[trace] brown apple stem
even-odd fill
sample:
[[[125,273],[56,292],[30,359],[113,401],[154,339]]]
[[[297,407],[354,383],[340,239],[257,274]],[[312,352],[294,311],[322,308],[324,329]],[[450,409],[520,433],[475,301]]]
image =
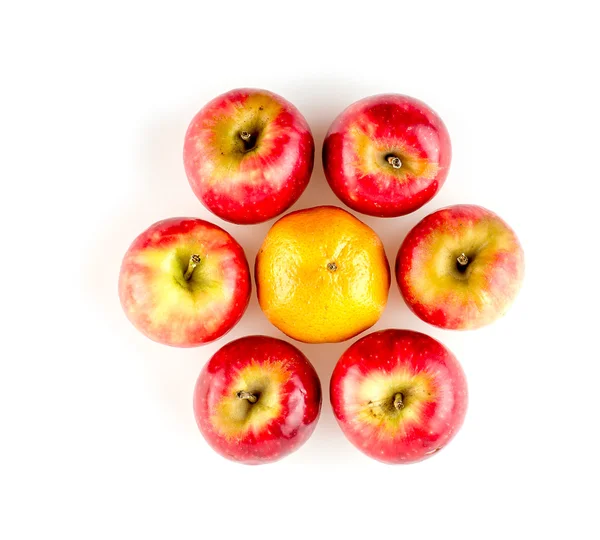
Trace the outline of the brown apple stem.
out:
[[[337,270],[337,266],[335,262],[329,262],[327,265],[327,269],[332,272],[334,272]]]
[[[402,167],[402,164],[401,159],[395,156],[388,156],[387,159],[388,162],[393,168],[398,169]]]
[[[457,262],[461,267],[465,267],[468,265],[469,261],[468,257],[463,253],[457,257]]]
[[[184,275],[184,280],[189,281],[192,275],[194,270],[200,262],[201,260],[200,256],[196,254],[193,254],[190,258],[188,265],[187,271]]]
[[[249,392],[245,391],[241,391],[237,392],[237,398],[241,399],[245,399],[249,401],[250,403],[254,403],[258,400],[257,396]]]
[[[394,396],[394,400],[393,402],[394,406],[397,410],[401,410],[404,406],[404,402],[403,401],[404,397],[402,393],[396,393]]]
[[[251,140],[250,139],[252,135],[250,133],[246,131],[242,131],[240,134],[241,139],[245,141]]]

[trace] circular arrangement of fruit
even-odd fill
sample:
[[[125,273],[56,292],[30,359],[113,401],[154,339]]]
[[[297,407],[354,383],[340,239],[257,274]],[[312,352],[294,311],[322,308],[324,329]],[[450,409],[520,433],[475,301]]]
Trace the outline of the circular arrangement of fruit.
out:
[[[291,338],[308,343],[342,342],[376,324],[387,302],[391,270],[381,240],[371,228],[340,207],[322,206],[286,214],[271,227],[256,257],[254,271],[259,304],[271,323]],[[388,463],[409,463],[424,459],[444,447],[461,427],[467,407],[467,385],[463,370],[453,354],[434,338],[414,331],[391,329],[368,334],[351,345],[340,358],[330,380],[331,405],[342,431],[355,446],[370,457]],[[194,193],[209,210],[222,219],[237,224],[257,224],[286,211],[306,189],[314,164],[314,140],[306,120],[291,103],[269,91],[239,88],[213,99],[191,120],[184,142],[184,167]],[[250,270],[243,249],[230,234],[215,224],[195,218],[174,218],[155,223],[133,241],[122,262],[118,293],[125,313],[134,326],[152,340],[177,347],[199,346],[223,336],[243,317],[251,294]],[[249,336],[227,343],[204,366],[195,387],[193,405],[198,426],[209,445],[228,459],[250,464],[273,462],[298,449],[313,433],[321,408],[321,383],[310,361],[292,343],[266,336]],[[408,234],[399,248],[394,268],[397,284],[409,308],[425,322],[445,329],[474,329],[491,323],[507,311],[522,286],[524,255],[514,231],[495,213],[475,205],[458,205],[440,209],[421,220]],[[418,209],[437,193],[447,176],[451,158],[450,138],[442,121],[426,104],[405,95],[387,94],[361,99],[342,112],[330,127],[323,145],[323,165],[329,185],[342,202],[357,212],[384,218],[404,215]]]

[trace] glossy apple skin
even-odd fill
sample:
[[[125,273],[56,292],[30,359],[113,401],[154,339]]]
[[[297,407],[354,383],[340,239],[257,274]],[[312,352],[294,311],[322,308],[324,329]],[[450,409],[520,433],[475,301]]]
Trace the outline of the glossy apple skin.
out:
[[[230,234],[218,226],[204,220],[192,218],[172,218],[155,223],[137,237],[126,252],[121,267],[119,279],[119,296],[124,311],[128,318],[138,330],[156,342],[179,347],[192,347],[204,344],[223,336],[239,321],[247,307],[251,292],[251,281],[248,264],[243,249]],[[194,270],[188,282],[184,278],[192,254],[200,255],[201,262]]]
[[[425,217],[409,233],[400,247],[396,259],[396,279],[403,297],[410,309],[425,322],[446,329],[474,329],[490,324],[505,314],[513,303],[521,287],[524,275],[524,253],[516,234],[498,215],[482,207],[473,205],[457,205],[441,209]],[[457,272],[457,259],[463,252],[468,256],[469,263],[464,273]]]
[[[290,207],[300,196],[308,184],[314,163],[314,141],[308,124],[299,111],[288,101],[274,93],[257,89],[236,89],[219,96],[211,101],[193,118],[185,136],[184,151],[184,163],[187,176],[193,191],[206,208],[224,220],[238,224],[253,224],[263,222],[278,215]],[[240,134],[245,131],[252,135],[252,149],[248,150]]]
[[[214,450],[228,459],[247,464],[261,464],[276,461],[295,451],[308,440],[315,428],[321,409],[321,385],[316,372],[306,357],[294,346],[282,340],[265,336],[247,336],[229,343],[219,350],[202,369],[194,391],[194,409],[196,421],[203,436]],[[240,391],[252,392],[259,397],[255,404],[250,404],[237,396]]]
[[[332,122],[325,139],[323,149],[323,163],[326,177],[334,193],[353,210],[376,217],[394,217],[404,215],[414,211],[430,200],[439,191],[447,176],[451,159],[451,146],[448,131],[439,116],[421,101],[400,94],[383,94],[362,99],[349,106]],[[396,170],[386,159],[388,155],[400,158],[402,165]]]
[[[372,333],[362,338],[349,347],[336,364],[330,381],[330,397],[334,413],[342,430],[351,443],[368,456],[384,463],[396,464],[417,462],[427,458],[445,446],[456,434],[463,423],[468,403],[467,385],[464,373],[456,358],[440,343],[427,335],[412,331],[390,329]],[[403,395],[404,406],[399,412],[391,405],[397,392]]]

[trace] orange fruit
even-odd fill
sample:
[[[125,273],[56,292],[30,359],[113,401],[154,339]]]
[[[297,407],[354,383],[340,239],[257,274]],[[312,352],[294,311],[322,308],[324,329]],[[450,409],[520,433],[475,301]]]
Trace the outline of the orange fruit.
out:
[[[292,338],[309,343],[338,342],[348,339],[372,326],[380,317],[386,304],[390,285],[390,271],[382,242],[372,229],[346,211],[333,206],[322,206],[290,213],[278,220],[269,231],[256,257],[255,272],[259,304],[271,323]]]

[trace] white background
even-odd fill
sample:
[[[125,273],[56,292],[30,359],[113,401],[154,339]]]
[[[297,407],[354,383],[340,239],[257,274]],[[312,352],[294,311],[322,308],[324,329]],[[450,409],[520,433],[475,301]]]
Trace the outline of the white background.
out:
[[[6,2],[1,9],[0,162],[2,239],[0,373],[0,536],[4,538],[123,539],[452,538],[598,538],[599,428],[598,280],[599,276],[597,202],[599,175],[598,31],[593,2],[378,2],[240,2]],[[399,219],[362,218],[381,235],[391,262],[406,232],[423,216],[444,205],[475,202],[496,211],[518,232],[526,253],[527,274],[523,290],[509,315],[491,327],[468,333],[442,331],[425,325],[407,310],[393,282],[387,309],[375,329],[398,327],[425,331],[446,344],[462,362],[470,387],[470,406],[463,429],[448,447],[430,460],[411,466],[384,466],[363,456],[346,441],[331,415],[327,390],[332,367],[348,344],[299,346],[317,367],[324,390],[323,414],[311,440],[295,454],[275,464],[249,468],[226,461],[210,450],[194,424],[191,401],[196,376],[207,359],[227,341],[253,332],[283,337],[262,315],[254,295],[243,321],[223,339],[202,348],[181,351],[152,343],[134,330],[122,313],[116,292],[120,260],[133,238],[154,221],[171,216],[199,216],[223,225],[241,242],[251,263],[270,224],[232,227],[209,214],[193,196],[182,167],[182,140],[191,117],[212,97],[238,86],[263,87],[281,94],[303,111],[313,131],[318,154],[310,186],[293,209],[338,203],[324,180],[319,152],[329,123],[351,102],[373,93],[398,92],[421,98],[441,115],[451,134],[454,155],[449,178],[440,193],[420,211]]]

